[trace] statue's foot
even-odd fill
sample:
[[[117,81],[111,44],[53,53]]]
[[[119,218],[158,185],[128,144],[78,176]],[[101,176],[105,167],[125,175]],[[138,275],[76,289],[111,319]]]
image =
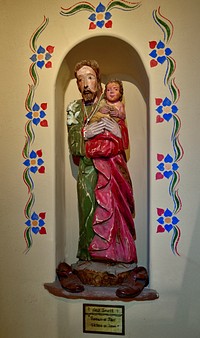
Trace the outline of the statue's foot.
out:
[[[64,262],[59,264],[57,269],[56,270],[57,275],[61,285],[66,291],[73,293],[78,293],[84,291],[84,286],[76,274],[73,273],[71,266]]]
[[[149,281],[148,274],[147,270],[143,267],[137,267],[131,271],[129,276],[128,277],[123,283],[116,291],[116,295],[121,298],[134,298],[140,294],[143,291],[144,287],[148,285]]]

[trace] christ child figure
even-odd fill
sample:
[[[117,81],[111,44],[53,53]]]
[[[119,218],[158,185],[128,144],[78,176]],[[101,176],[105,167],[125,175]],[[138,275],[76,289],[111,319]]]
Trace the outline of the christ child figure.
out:
[[[125,106],[123,102],[122,103],[123,95],[123,85],[121,81],[119,80],[111,80],[106,84],[104,94],[104,99],[101,100],[100,106],[97,112],[92,116],[91,117],[89,122],[91,123],[97,121],[97,122],[106,117],[112,119],[116,120],[118,123],[119,119],[125,120],[126,116],[125,111]]]

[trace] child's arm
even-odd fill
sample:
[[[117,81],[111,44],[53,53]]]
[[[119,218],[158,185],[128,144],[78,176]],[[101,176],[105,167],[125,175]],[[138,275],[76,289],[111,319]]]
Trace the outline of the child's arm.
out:
[[[112,117],[116,117],[124,120],[126,118],[125,107],[123,103],[119,103],[121,104],[117,107],[112,107],[114,108],[110,110],[110,116]]]
[[[99,111],[103,114],[109,114],[110,113],[110,109],[111,109],[110,105],[106,104],[104,106],[100,107]]]

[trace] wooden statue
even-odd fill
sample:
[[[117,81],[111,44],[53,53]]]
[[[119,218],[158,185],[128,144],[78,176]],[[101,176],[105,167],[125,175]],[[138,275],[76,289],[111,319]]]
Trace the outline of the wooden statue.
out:
[[[125,121],[125,106],[123,102],[123,86],[121,81],[114,80],[107,83],[103,94],[101,84],[99,66],[95,60],[83,60],[76,65],[75,72],[78,88],[83,98],[68,104],[67,111],[68,140],[70,152],[79,169],[77,184],[79,215],[79,225],[78,262],[71,267],[66,263],[60,263],[57,269],[57,274],[63,288],[69,292],[74,293],[83,292],[85,285],[102,286],[117,286],[116,295],[121,298],[132,297],[139,295],[148,283],[148,274],[145,268],[137,266],[137,256],[135,242],[136,237],[135,232],[134,217],[135,211],[132,185],[126,162],[125,150],[129,146],[128,130]]]

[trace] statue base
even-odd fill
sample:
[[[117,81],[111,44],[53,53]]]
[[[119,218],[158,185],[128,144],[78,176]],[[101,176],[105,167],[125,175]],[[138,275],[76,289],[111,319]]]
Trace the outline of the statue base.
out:
[[[159,295],[157,291],[153,289],[148,288],[144,288],[142,292],[136,297],[120,298],[116,296],[116,293],[117,287],[96,287],[88,285],[85,286],[85,290],[83,292],[79,293],[71,293],[62,288],[61,284],[60,284],[59,280],[54,281],[56,282],[50,283],[46,283],[44,284],[44,288],[51,294],[57,297],[59,297],[67,299],[79,299],[86,300],[107,301],[112,301],[129,302],[134,301],[138,302],[143,301],[150,301],[155,300],[159,298]]]
[[[79,261],[71,266],[74,272],[78,277],[84,285],[89,285],[99,287],[104,287],[117,286],[121,285],[128,276],[132,270],[136,267],[135,263],[130,264],[126,264],[122,263],[121,264],[90,261]]]
[[[127,302],[132,301],[141,301],[154,300],[159,298],[159,295],[156,290],[145,287],[148,284],[142,286],[139,293],[132,295],[128,293],[124,299],[123,296],[123,292],[119,295],[119,291],[124,284],[132,273],[134,269],[136,270],[141,268],[136,268],[136,264],[122,264],[106,263],[90,261],[78,261],[78,262],[70,266],[62,262],[57,270],[57,275],[59,269],[59,274],[61,279],[57,278],[55,282],[51,283],[45,283],[44,288],[48,290],[52,294],[58,297],[73,299],[100,300],[110,300]],[[129,286],[133,287],[137,285],[132,283],[132,278]],[[76,287],[83,286],[77,293]],[[66,276],[61,274],[64,272],[68,274]]]

